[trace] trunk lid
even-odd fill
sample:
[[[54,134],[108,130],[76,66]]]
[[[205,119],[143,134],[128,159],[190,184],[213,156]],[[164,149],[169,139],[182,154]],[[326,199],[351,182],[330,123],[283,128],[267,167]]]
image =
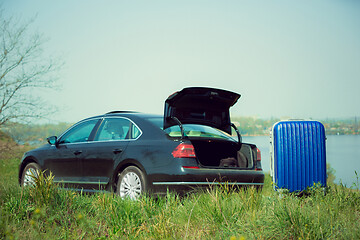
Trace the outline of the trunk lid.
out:
[[[165,102],[164,117],[164,129],[179,124],[174,119],[175,116],[182,124],[198,124],[210,126],[231,134],[231,125],[229,108],[235,104],[240,97],[240,95],[236,93],[219,89],[199,87],[193,87],[189,88],[185,88],[169,96]]]

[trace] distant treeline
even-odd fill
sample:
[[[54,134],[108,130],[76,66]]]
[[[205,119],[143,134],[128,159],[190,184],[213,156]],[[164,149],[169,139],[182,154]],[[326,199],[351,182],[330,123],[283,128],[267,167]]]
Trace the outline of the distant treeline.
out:
[[[232,120],[238,128],[240,130],[241,134],[245,136],[250,135],[269,135],[272,125],[281,120],[277,118],[264,119],[253,117],[233,117]],[[344,119],[316,119],[324,125],[327,135],[358,135],[360,131],[359,130],[359,121],[357,117],[352,118]]]
[[[264,119],[253,117],[233,117],[232,120],[239,129],[241,134],[245,136],[250,135],[256,136],[257,135],[269,135],[272,126],[277,122],[281,120],[277,118]],[[350,134],[355,135],[359,135],[359,121],[357,117],[352,118],[344,119],[323,119],[317,120],[324,124],[326,133],[328,135],[348,135]]]
[[[46,124],[27,124],[11,123],[11,124],[1,128],[0,131],[4,132],[13,138],[18,144],[38,144],[45,143],[47,137],[55,135],[58,136],[73,124],[72,123],[68,123],[60,122],[62,123]],[[268,135],[274,123],[275,123],[281,120],[277,118],[265,119],[254,117],[232,117],[232,121],[238,128],[243,136],[253,136]],[[359,124],[357,118],[351,119],[333,119],[319,120],[324,124],[327,136],[328,135],[359,134]]]
[[[239,130],[241,134],[241,135],[246,136],[253,135],[251,136],[258,135],[269,135],[270,130],[273,124],[281,120],[279,119],[274,118],[268,119],[262,119],[254,117],[232,117],[231,119],[234,124],[236,125]]]
[[[13,123],[9,124],[5,127],[3,127],[0,129],[14,139],[17,143],[22,144],[32,144],[30,145],[45,143],[47,137],[56,135],[57,137],[68,128],[72,125],[72,123],[68,123],[60,122],[62,123],[50,124],[25,124]]]

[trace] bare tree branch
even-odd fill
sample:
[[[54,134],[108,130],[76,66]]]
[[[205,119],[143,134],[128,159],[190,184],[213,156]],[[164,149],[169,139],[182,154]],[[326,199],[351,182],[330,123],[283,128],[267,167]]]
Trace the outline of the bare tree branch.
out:
[[[5,19],[0,9],[0,103],[0,126],[10,121],[26,121],[32,118],[37,118],[45,116],[52,112],[48,110],[53,106],[48,106],[40,99],[33,96],[34,89],[45,89],[54,88],[57,77],[55,75],[61,66],[60,63],[49,58],[45,58],[42,51],[43,40],[39,34],[28,34],[29,26],[32,24],[33,20],[28,21],[27,23],[23,24],[13,18]]]

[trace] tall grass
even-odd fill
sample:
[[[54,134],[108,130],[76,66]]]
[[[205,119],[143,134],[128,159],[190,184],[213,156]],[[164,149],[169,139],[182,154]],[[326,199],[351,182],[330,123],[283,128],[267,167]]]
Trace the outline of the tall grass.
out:
[[[0,172],[2,180],[0,184],[0,238],[11,239],[191,239],[360,239],[360,195],[359,191],[332,184],[326,196],[320,187],[312,187],[309,196],[300,197],[290,194],[280,195],[272,190],[270,177],[266,176],[265,186],[261,192],[253,188],[242,189],[235,191],[227,185],[220,187],[201,190],[188,196],[180,197],[173,193],[169,193],[165,196],[157,198],[145,196],[137,201],[124,200],[110,193],[86,195],[60,189],[52,181],[51,177],[45,178],[41,172],[36,187],[20,188],[17,183],[17,166],[19,159],[13,153],[5,159],[1,159]]]

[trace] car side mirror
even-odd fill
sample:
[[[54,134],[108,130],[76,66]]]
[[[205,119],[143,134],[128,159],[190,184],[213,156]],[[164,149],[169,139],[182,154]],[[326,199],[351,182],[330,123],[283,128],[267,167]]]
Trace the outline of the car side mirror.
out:
[[[50,136],[52,137],[48,137],[47,140],[50,145],[57,145],[57,137],[55,136]]]

